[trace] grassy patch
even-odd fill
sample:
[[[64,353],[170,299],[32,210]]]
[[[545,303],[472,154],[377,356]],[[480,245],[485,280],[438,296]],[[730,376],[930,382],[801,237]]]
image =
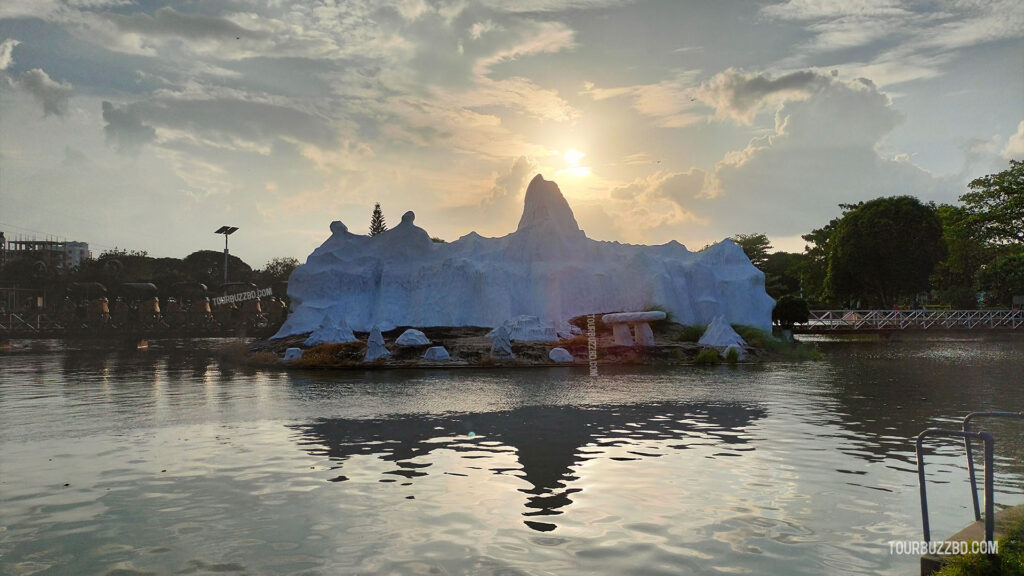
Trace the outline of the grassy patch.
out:
[[[701,365],[716,365],[721,362],[721,358],[717,350],[710,348],[704,348],[694,359],[694,364]]]
[[[704,325],[696,325],[694,326],[682,326],[679,332],[675,337],[675,340],[681,342],[690,342],[697,343],[708,327]]]
[[[247,358],[246,363],[250,365],[259,366],[273,366],[279,364],[279,358],[275,353],[267,351],[260,351],[252,354]]]
[[[1018,508],[1001,519],[1000,523],[1005,535],[998,540],[998,553],[995,562],[986,555],[972,554],[949,557],[941,570],[936,573],[940,576],[1024,576],[1024,510]]]
[[[291,365],[315,367],[335,364],[344,359],[356,359],[361,360],[361,356],[365,353],[366,343],[361,341],[344,343],[323,343],[304,350],[302,357],[292,362]]]
[[[755,327],[736,324],[731,327],[752,347],[766,350],[775,355],[790,360],[820,360],[823,356],[815,347],[809,344],[798,342],[790,343],[775,337],[770,333]]]
[[[736,364],[739,360],[739,351],[736,347],[731,347],[726,350],[725,361],[729,364]]]

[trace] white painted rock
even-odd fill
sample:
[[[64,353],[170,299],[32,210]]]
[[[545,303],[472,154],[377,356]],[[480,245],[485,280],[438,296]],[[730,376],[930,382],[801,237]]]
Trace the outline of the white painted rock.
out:
[[[648,311],[646,312],[628,312],[607,314],[602,316],[602,322],[606,324],[629,323],[644,323],[654,321],[662,320],[666,318],[665,312],[659,311]]]
[[[303,343],[307,348],[322,343],[340,343],[353,342],[357,340],[345,319],[343,306],[333,305],[326,310],[317,327]]]
[[[558,336],[554,327],[549,323],[542,321],[538,316],[529,316],[523,315],[501,323],[508,333],[510,341],[518,341],[522,342],[535,341],[539,341],[548,342],[557,340]],[[487,338],[493,338],[497,329],[487,333]]]
[[[720,315],[716,317],[708,327],[697,343],[701,345],[723,349],[735,345],[741,348],[746,346],[746,342],[733,329],[725,317]]]
[[[353,331],[368,331],[374,324],[386,330],[399,326],[498,326],[508,319],[530,314],[559,329],[572,317],[603,310],[642,310],[657,302],[683,325],[709,324],[719,314],[731,322],[770,330],[773,301],[764,290],[764,274],[754,267],[738,245],[726,240],[697,253],[674,241],[656,247],[590,240],[579,227],[570,206],[555,183],[536,176],[526,190],[521,220],[514,233],[489,239],[473,232],[451,243],[433,243],[425,230],[415,225],[413,213],[407,213],[398,225],[374,237],[354,233],[339,221],[331,224],[331,235],[290,275],[288,289],[292,312],[274,337],[278,338],[316,331],[327,314],[340,313]]]
[[[508,332],[504,326],[499,326],[493,333],[492,340],[493,338],[492,347],[490,353],[492,357],[499,358],[513,358],[514,355],[511,349],[511,345]]]
[[[299,348],[292,347],[286,349],[282,361],[285,362],[291,362],[302,358],[302,350]]]
[[[450,360],[450,356],[447,350],[442,346],[434,346],[427,349],[424,354],[423,359],[430,361],[441,362],[448,361]]]
[[[612,324],[615,345],[620,346],[633,346],[633,341],[630,330],[630,325],[623,323]]]
[[[649,324],[646,323],[634,324],[635,339],[638,346],[655,346],[654,334]]]
[[[379,328],[375,326],[371,331],[367,343],[367,351],[363,362],[371,362],[382,358],[386,358],[390,356],[390,352],[386,349],[383,337]]]
[[[557,362],[573,362],[574,359],[571,353],[569,353],[565,348],[557,347],[552,349],[549,353],[549,357],[552,361]]]
[[[415,329],[408,329],[399,336],[396,340],[396,344],[400,346],[416,346],[429,345],[430,341],[423,332]]]

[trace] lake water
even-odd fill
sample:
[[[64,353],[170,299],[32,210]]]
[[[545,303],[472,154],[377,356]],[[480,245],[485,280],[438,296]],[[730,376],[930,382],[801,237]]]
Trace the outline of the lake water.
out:
[[[1024,410],[1024,338],[1019,336],[933,337],[890,341],[819,341],[824,361],[734,367],[602,370],[596,379],[584,368],[489,370],[336,372],[279,372],[221,366],[209,351],[214,342],[156,342],[146,351],[103,352],[50,341],[20,342],[0,357],[0,573],[7,574],[890,574],[916,574],[917,557],[891,555],[889,541],[922,539],[912,437],[928,426],[958,427],[961,416],[975,410]],[[933,540],[948,536],[973,519],[961,446],[938,443],[929,461]],[[1024,503],[1024,439],[1020,422],[986,423],[997,435],[997,504]]]

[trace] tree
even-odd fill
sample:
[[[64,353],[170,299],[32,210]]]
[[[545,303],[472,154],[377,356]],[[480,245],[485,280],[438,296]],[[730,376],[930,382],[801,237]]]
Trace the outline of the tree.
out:
[[[810,312],[807,301],[801,298],[790,295],[780,297],[772,313],[772,319],[782,327],[788,329],[792,329],[794,325],[798,323],[802,324],[807,322],[810,316]]]
[[[376,236],[387,230],[384,217],[381,210],[379,203],[376,203],[373,211],[371,217],[369,232],[370,237]]]
[[[808,234],[800,236],[804,241],[810,243],[805,245],[804,258],[797,271],[801,280],[804,296],[815,305],[831,304],[831,296],[827,289],[826,281],[830,247],[829,243],[842,217],[830,220],[825,226],[813,230]],[[863,202],[855,204],[838,204],[844,216],[851,211],[861,206]]]
[[[765,274],[765,287],[768,294],[777,300],[785,295],[801,295],[801,274],[806,256],[798,253],[776,252],[767,256],[762,268]]]
[[[735,243],[741,247],[746,255],[753,265],[759,269],[763,269],[764,264],[772,247],[770,242],[765,234],[757,233],[752,234],[737,234],[729,238]]]
[[[201,282],[212,288],[220,285],[223,281],[224,253],[210,250],[201,250],[192,253],[185,257],[182,263],[182,270],[187,277],[193,280]],[[234,255],[228,255],[229,282],[247,282],[251,280],[252,270],[250,266]]]
[[[911,297],[928,288],[928,280],[935,266],[945,255],[941,223],[934,207],[923,204],[915,197],[902,196],[875,199],[867,202],[843,216],[829,241],[829,259],[826,283],[829,292],[841,300],[849,301],[858,300],[863,304],[887,308],[897,303],[901,297]]]
[[[936,211],[942,223],[943,235],[947,256],[937,266],[932,277],[932,283],[938,295],[939,301],[949,304],[958,309],[975,309],[978,303],[978,288],[976,278],[979,271],[991,258],[991,254],[977,228],[970,223],[971,215],[965,208],[951,205],[939,205]]]
[[[270,260],[263,269],[257,272],[261,281],[267,284],[280,281],[287,281],[294,270],[299,266],[299,262],[296,258],[290,257],[278,257]]]
[[[980,269],[978,273],[978,280],[979,286],[984,293],[984,298],[986,306],[1007,307],[1011,306],[1013,297],[1024,295],[1024,249],[1007,249],[995,257],[991,262]]]
[[[970,215],[970,223],[978,228],[987,242],[991,244],[1024,243],[1024,161],[1010,160],[1010,168],[1002,172],[975,179],[968,186],[971,191],[959,197],[965,209]]]

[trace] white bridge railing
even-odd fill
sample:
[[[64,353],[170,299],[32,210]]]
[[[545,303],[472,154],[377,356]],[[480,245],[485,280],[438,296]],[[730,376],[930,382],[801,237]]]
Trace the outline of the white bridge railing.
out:
[[[880,330],[975,329],[1024,329],[1024,310],[934,310],[920,309],[918,310],[813,310],[807,323],[796,325],[798,331],[826,332],[831,331]]]

